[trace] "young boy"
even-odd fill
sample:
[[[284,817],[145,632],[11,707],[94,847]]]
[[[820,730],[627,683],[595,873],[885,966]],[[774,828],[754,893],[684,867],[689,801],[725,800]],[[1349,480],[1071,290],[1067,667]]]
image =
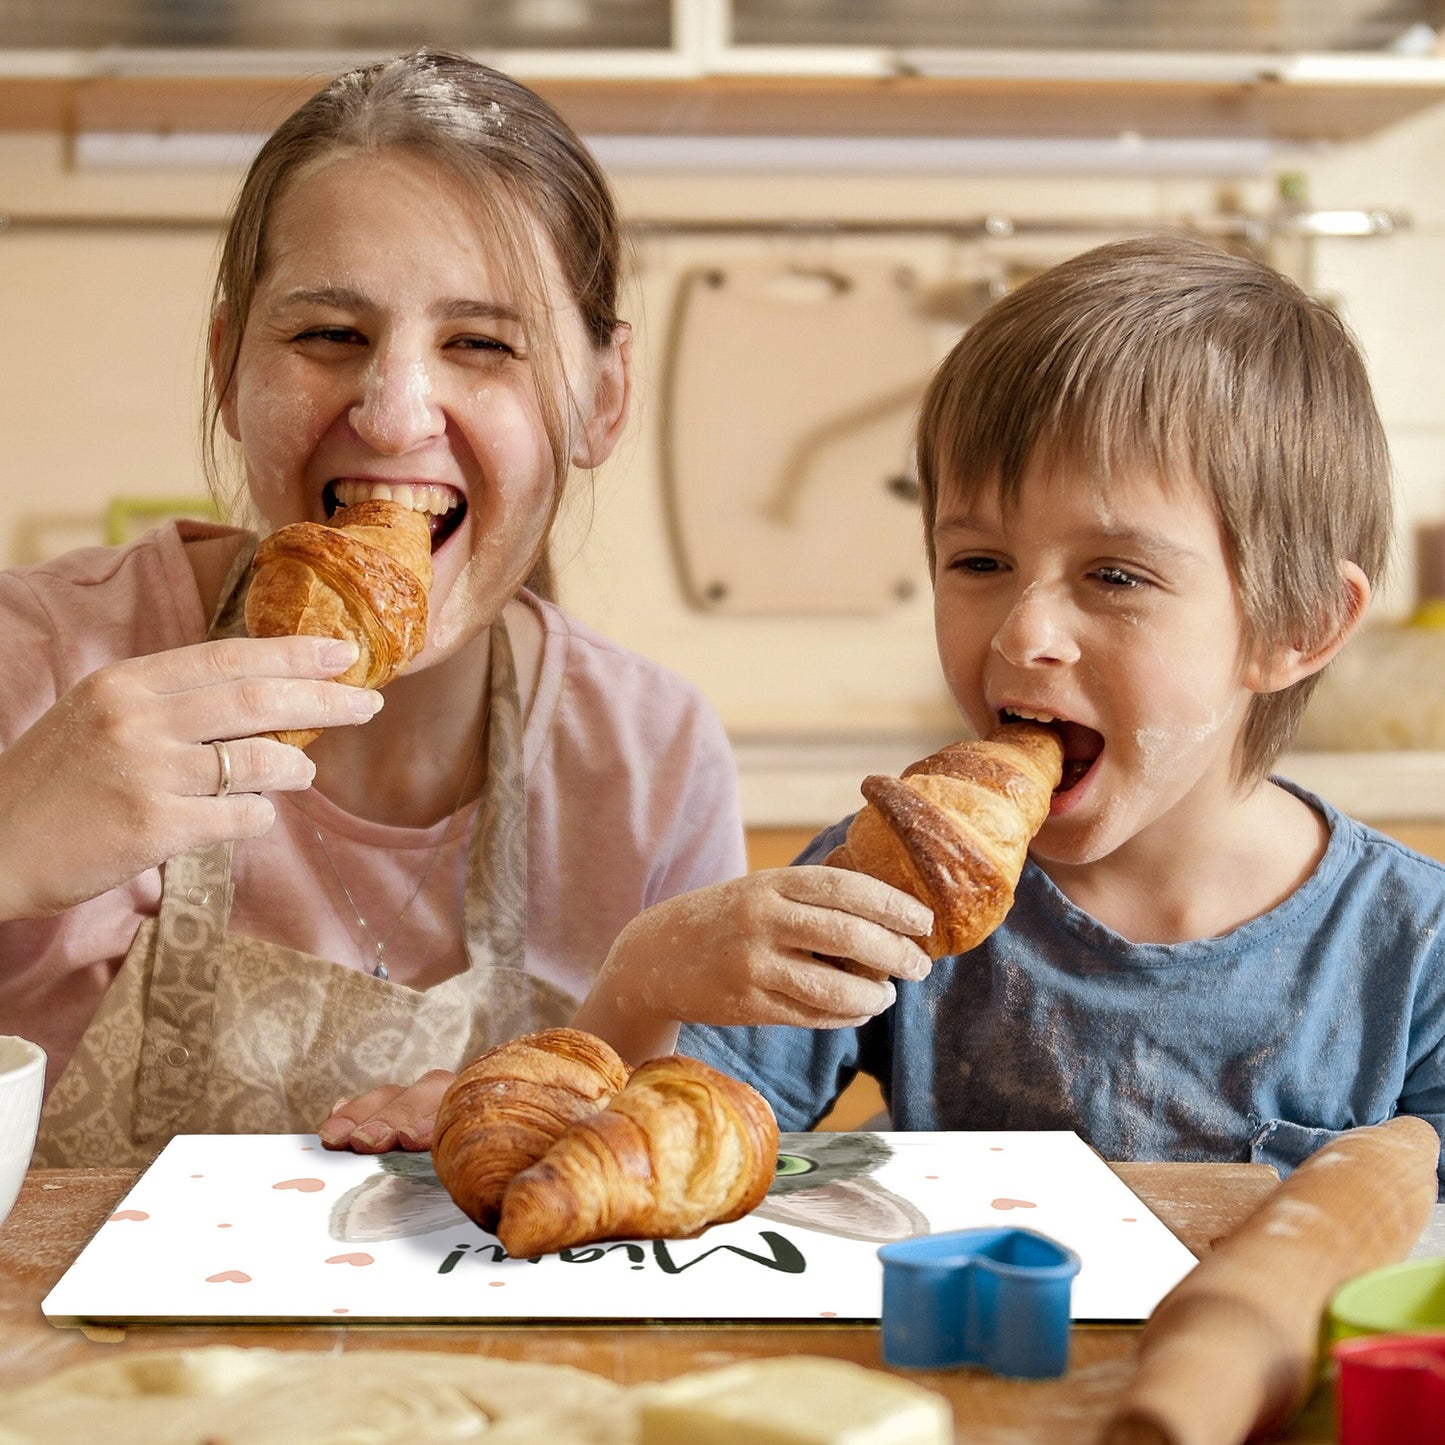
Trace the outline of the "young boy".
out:
[[[759,1087],[788,1131],[811,1128],[860,1069],[878,1078],[898,1130],[1075,1129],[1108,1159],[1263,1161],[1287,1172],[1338,1132],[1407,1112],[1445,1126],[1445,870],[1268,772],[1291,736],[1319,673],[1357,626],[1384,565],[1392,531],[1388,454],[1361,357],[1338,318],[1266,266],[1177,236],[1105,245],[1052,269],[1001,300],[966,333],[931,381],[919,423],[920,480],[942,670],[968,724],[982,734],[1009,716],[1048,719],[1065,743],[1066,769],[1002,927],[970,953],[929,963],[912,939],[929,931],[928,909],[872,878],[817,864],[845,834],[846,821],[820,835],[793,868],[757,873],[657,904],[624,928],[575,1023],[605,1036],[635,1062],[673,1047],[677,1020],[692,1020],[678,1046]],[[399,1112],[424,1119],[445,1081],[430,1080],[398,1100]]]
[[[760,874],[662,904],[629,925],[580,1021],[615,1033],[624,1014],[635,1036],[667,1011],[705,1023],[798,1021],[775,988],[814,990],[815,1027],[686,1027],[679,1046],[754,1084],[773,1102],[784,1130],[811,1128],[859,1069],[878,1078],[897,1129],[1075,1129],[1108,1159],[1264,1161],[1286,1172],[1340,1131],[1410,1112],[1445,1125],[1445,870],[1270,773],[1322,669],[1357,626],[1386,558],[1391,532],[1389,461],[1361,357],[1338,318],[1266,266],[1178,236],[1108,244],[1056,267],[998,302],[961,340],[933,378],[921,414],[918,452],[940,662],[965,719],[980,735],[1010,716],[1050,721],[1065,742],[1066,770],[1003,926],[976,949],[923,970],[886,933],[883,913],[858,919],[856,895],[777,907],[778,874]],[[899,977],[893,1002],[864,1023],[844,1017],[873,1007],[850,988],[896,989],[812,958],[814,951]],[[727,960],[724,978],[761,980],[750,998],[735,985],[706,997],[707,950]],[[823,833],[798,861],[813,864],[843,838],[845,823]],[[821,976],[835,978],[832,1017]]]

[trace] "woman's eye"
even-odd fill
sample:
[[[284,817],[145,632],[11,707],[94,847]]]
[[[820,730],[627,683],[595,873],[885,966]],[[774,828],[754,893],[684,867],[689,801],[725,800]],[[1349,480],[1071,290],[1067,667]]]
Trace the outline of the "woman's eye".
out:
[[[452,344],[462,350],[511,357],[519,355],[516,347],[495,337],[481,336],[464,336],[456,339]]]
[[[305,329],[296,335],[295,340],[302,342],[313,341],[337,344],[351,344],[364,343],[364,337],[353,328],[341,326],[318,326]]]
[[[1092,575],[1109,586],[1125,589],[1139,588],[1147,585],[1143,578],[1123,568],[1115,566],[1103,566],[1095,569]]]

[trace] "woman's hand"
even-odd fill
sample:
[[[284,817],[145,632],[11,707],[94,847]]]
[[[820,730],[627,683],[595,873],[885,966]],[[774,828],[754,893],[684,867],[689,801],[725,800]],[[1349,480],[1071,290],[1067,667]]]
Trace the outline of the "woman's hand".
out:
[[[349,1101],[338,1100],[327,1120],[317,1129],[321,1142],[328,1149],[349,1149],[362,1154],[375,1154],[397,1149],[423,1151],[431,1149],[436,1114],[443,1096],[456,1074],[439,1069],[430,1071],[410,1086],[383,1085]]]
[[[330,681],[356,659],[356,643],[334,639],[291,637],[211,641],[121,662],[97,670],[78,683],[0,755],[0,920],[46,916],[89,899],[182,852],[218,841],[255,836],[269,829],[276,814],[264,791],[305,789],[314,777],[314,765],[300,749],[254,734],[286,728],[324,727],[363,721],[380,709],[380,694]],[[219,796],[227,771],[230,790]],[[225,742],[224,761],[215,741]]]
[[[922,979],[932,962],[911,936],[927,936],[933,924],[929,909],[908,894],[863,874],[819,864],[763,871],[679,896],[641,912],[619,935],[594,986],[575,1019],[575,1026],[601,1035],[633,1063],[673,1048],[678,1022],[730,1025],[783,1024],[822,1028],[858,1026],[893,1003],[893,978]]]

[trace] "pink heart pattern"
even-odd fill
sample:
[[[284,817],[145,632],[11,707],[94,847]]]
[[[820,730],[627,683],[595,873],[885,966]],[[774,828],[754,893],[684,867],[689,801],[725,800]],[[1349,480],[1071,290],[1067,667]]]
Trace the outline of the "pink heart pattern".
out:
[[[239,1270],[228,1270],[205,1278],[207,1283],[232,1283],[243,1284],[252,1282],[251,1276]]]
[[[997,1210],[1006,1211],[1017,1209],[1032,1209],[1037,1207],[1034,1202],[1004,1197],[994,1199],[991,1203],[991,1207]]]
[[[345,1264],[358,1267],[370,1265],[375,1261],[370,1254],[362,1252],[355,1252],[330,1257],[326,1259],[325,1264]]]
[[[114,1212],[109,1218],[110,1221],[144,1221],[150,1217],[147,1212],[130,1209],[125,1209]]]
[[[302,1193],[316,1192],[325,1189],[325,1183],[322,1179],[310,1178],[297,1178],[276,1183],[271,1187],[275,1190],[295,1190]]]

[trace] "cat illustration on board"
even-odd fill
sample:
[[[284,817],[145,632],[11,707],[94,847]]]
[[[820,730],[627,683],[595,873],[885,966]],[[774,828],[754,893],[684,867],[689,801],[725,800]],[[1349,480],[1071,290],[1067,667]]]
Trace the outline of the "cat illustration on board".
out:
[[[753,1211],[753,1216],[847,1238],[886,1243],[929,1232],[929,1221],[916,1205],[884,1187],[872,1176],[893,1155],[895,1150],[888,1140],[876,1133],[798,1133],[782,1135],[777,1172],[765,1201]]]
[[[873,1175],[895,1152],[887,1138],[873,1133],[786,1133],[781,1138],[777,1172],[767,1197],[752,1216],[844,1238],[887,1243],[930,1231],[928,1219],[915,1204],[881,1185]],[[461,1214],[434,1172],[430,1154],[397,1152],[377,1156],[379,1170],[341,1196],[332,1208],[328,1225],[332,1238],[342,1243],[373,1243],[455,1228]]]

